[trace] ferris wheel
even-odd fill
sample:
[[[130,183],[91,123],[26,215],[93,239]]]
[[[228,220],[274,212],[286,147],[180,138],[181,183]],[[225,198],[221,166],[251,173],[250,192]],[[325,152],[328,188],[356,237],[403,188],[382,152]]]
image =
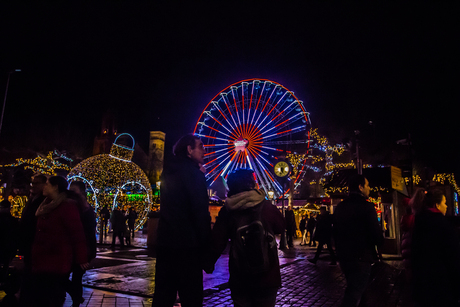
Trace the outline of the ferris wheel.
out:
[[[309,146],[309,113],[305,111],[303,104],[292,92],[282,85],[273,81],[265,79],[247,79],[235,83],[222,90],[207,105],[201,115],[195,127],[194,134],[201,138],[206,149],[205,161],[206,179],[210,186],[221,177],[225,178],[229,173],[238,168],[249,168],[254,170],[258,184],[266,193],[272,190],[277,198],[285,191],[273,171],[273,167],[279,159],[291,153],[293,146]],[[296,176],[295,182],[299,181],[301,172]],[[305,165],[305,161],[300,166],[302,171]]]

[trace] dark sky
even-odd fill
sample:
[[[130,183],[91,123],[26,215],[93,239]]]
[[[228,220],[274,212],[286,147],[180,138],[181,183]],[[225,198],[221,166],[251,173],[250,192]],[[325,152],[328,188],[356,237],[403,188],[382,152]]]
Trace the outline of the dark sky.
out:
[[[302,5],[273,2],[249,5],[241,3],[185,5],[147,4],[133,4],[117,1],[98,5],[61,4],[10,6],[0,5],[0,93],[3,94],[7,72],[18,67],[23,72],[12,74],[0,142],[2,148],[26,147],[44,140],[57,147],[91,147],[94,136],[99,133],[102,115],[110,109],[116,114],[120,132],[132,133],[139,145],[147,148],[149,130],[166,131],[167,148],[181,135],[192,131],[204,107],[218,92],[232,83],[249,78],[271,79],[294,91],[310,113],[313,126],[334,141],[340,142],[358,128],[365,135],[372,132],[381,148],[386,148],[411,133],[416,155],[440,171],[459,172],[458,144],[459,61],[459,6],[455,4],[440,4],[322,5]],[[74,145],[66,145],[70,139]]]

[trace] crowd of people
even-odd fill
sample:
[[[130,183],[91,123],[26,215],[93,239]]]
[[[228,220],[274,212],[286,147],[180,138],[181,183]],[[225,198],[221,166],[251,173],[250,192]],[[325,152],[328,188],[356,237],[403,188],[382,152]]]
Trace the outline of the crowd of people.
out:
[[[258,190],[253,171],[248,169],[237,169],[230,172],[227,178],[228,193],[224,205],[220,211],[212,228],[208,205],[205,176],[202,169],[205,153],[204,145],[196,135],[185,135],[174,146],[175,159],[164,167],[161,189],[162,196],[156,248],[157,254],[155,288],[152,306],[173,306],[178,294],[182,306],[201,306],[203,298],[203,272],[212,273],[215,263],[229,242],[229,285],[234,306],[275,306],[277,290],[281,285],[281,279],[275,235],[285,232],[288,246],[293,248],[293,237],[296,231],[295,217],[291,207],[287,209],[284,217],[277,208],[267,201],[263,190]],[[331,264],[336,265],[338,261],[347,283],[341,306],[362,306],[366,304],[363,296],[369,284],[373,264],[382,260],[381,249],[384,242],[383,232],[374,205],[368,201],[370,190],[369,181],[363,175],[356,175],[348,181],[349,196],[337,205],[332,215],[323,206],[318,216],[303,217],[299,225],[302,236],[301,245],[306,245],[309,236],[309,246],[318,246],[314,258],[308,259],[315,265],[325,244],[331,256]],[[412,286],[414,306],[458,306],[460,291],[460,243],[456,231],[445,219],[446,208],[444,195],[436,191],[429,191],[421,199],[419,193],[415,194],[412,202],[410,216],[404,217],[403,254],[405,258]]]
[[[285,232],[289,248],[293,248],[293,238],[297,229],[293,210],[289,206],[284,215],[266,199],[263,189],[258,189],[254,171],[249,169],[236,169],[229,172],[227,179],[227,197],[212,228],[206,181],[202,166],[204,162],[205,148],[201,140],[195,135],[185,135],[174,146],[174,158],[165,165],[161,180],[161,208],[156,236],[155,254],[156,258],[155,289],[152,306],[173,306],[178,294],[183,307],[203,305],[203,272],[212,273],[216,262],[229,243],[229,285],[234,306],[275,306],[277,292],[281,285],[281,275],[275,236]],[[96,255],[96,215],[86,199],[86,188],[83,182],[72,182],[68,189],[68,182],[62,177],[37,175],[33,179],[30,197],[19,222],[11,216],[9,201],[0,202],[0,273],[3,278],[17,249],[24,258],[24,270],[19,297],[19,306],[62,306],[67,292],[71,295],[74,307],[82,303],[82,277]],[[325,244],[330,254],[331,265],[339,264],[347,283],[341,306],[365,306],[363,296],[369,284],[373,264],[382,260],[380,250],[385,240],[374,205],[368,201],[370,190],[369,181],[363,175],[356,175],[348,180],[348,197],[338,204],[332,215],[325,207],[321,207],[319,214],[302,217],[299,226],[302,235],[300,245],[317,246],[315,256],[307,260],[316,265]],[[420,189],[413,196],[401,221],[401,245],[407,279],[410,283],[414,306],[459,306],[460,290],[460,243],[457,230],[446,219],[446,197],[442,192],[435,190],[428,191]],[[126,214],[118,207],[111,212],[106,207],[100,211],[101,223],[101,237],[106,235],[107,221],[111,221],[113,231],[112,248],[117,237],[122,247],[133,238],[137,213],[132,209]]]
[[[65,178],[58,176],[49,177],[39,174],[32,178],[30,197],[23,210],[20,221],[11,215],[9,201],[5,199],[0,204],[0,280],[4,286],[8,284],[8,272],[10,263],[17,254],[22,255],[24,265],[20,281],[20,288],[15,295],[8,295],[7,299],[19,306],[30,307],[41,306],[45,307],[62,306],[68,292],[72,299],[73,306],[79,306],[84,300],[82,296],[82,277],[90,266],[90,262],[96,257],[96,214],[91,206],[87,201],[85,184],[80,181],[74,181],[69,185]],[[121,214],[121,221],[123,225],[119,227],[115,209],[111,216],[112,224],[115,232],[122,228],[124,237],[130,245],[130,238],[134,238],[134,225],[138,215],[131,207],[127,215]],[[105,234],[107,230],[107,222],[110,216],[110,211],[106,207],[101,210],[101,225]]]

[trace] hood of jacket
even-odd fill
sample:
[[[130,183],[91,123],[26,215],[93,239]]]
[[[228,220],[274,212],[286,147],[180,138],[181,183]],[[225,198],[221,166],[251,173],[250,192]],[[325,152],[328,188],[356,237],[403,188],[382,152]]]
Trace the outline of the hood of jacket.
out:
[[[261,189],[259,190],[255,190],[245,191],[231,196],[226,199],[225,203],[225,207],[230,211],[238,210],[242,210],[253,207],[259,204],[265,199],[265,192]]]

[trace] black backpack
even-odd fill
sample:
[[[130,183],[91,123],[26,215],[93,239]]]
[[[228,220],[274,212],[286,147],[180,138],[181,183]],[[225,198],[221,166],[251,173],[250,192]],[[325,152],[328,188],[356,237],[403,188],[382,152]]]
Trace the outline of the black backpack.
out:
[[[267,228],[263,220],[261,212],[265,202],[263,202],[252,208],[232,212],[236,234],[232,244],[231,254],[236,268],[240,274],[247,275],[252,275],[266,272],[272,267],[274,259],[277,259],[277,253],[276,242],[274,234],[271,230]]]

